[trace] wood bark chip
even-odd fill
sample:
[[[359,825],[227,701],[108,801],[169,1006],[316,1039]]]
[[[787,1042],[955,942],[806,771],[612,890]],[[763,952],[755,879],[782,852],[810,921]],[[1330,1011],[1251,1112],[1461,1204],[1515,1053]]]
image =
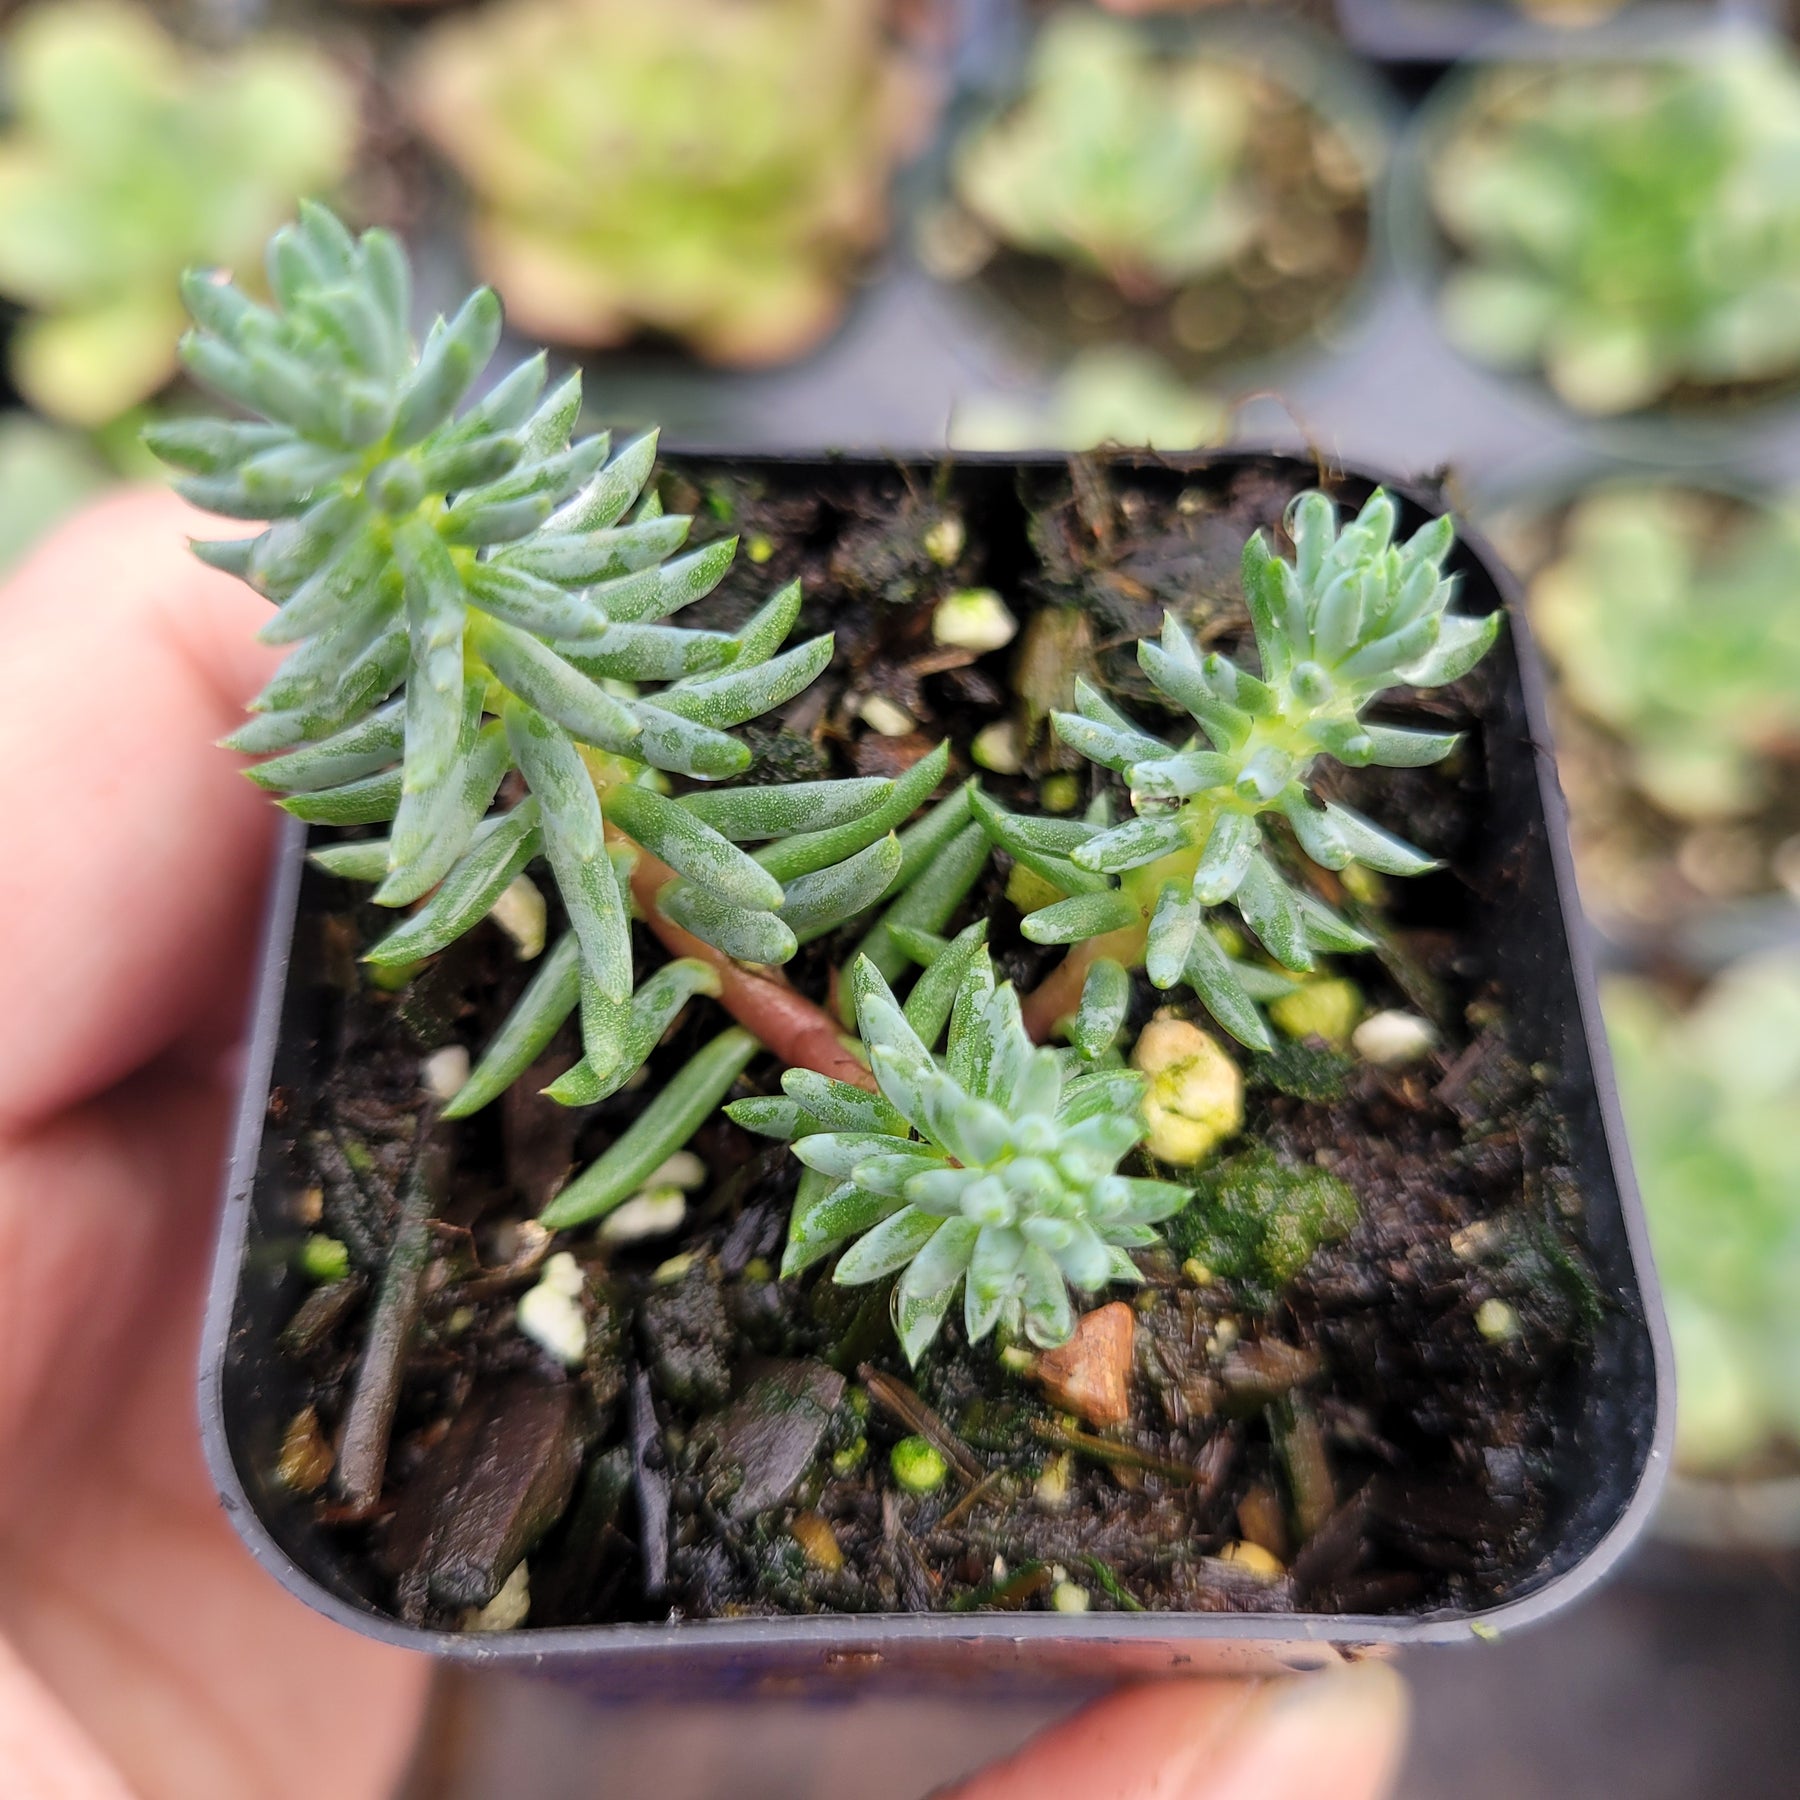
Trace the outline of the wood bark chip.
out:
[[[567,1509],[583,1454],[574,1387],[516,1375],[477,1387],[409,1484],[389,1532],[385,1553],[392,1566],[422,1578],[432,1600],[447,1606],[480,1607],[492,1600],[520,1561]]]
[[[364,1353],[357,1373],[339,1453],[336,1486],[341,1497],[353,1507],[372,1507],[380,1500],[396,1406],[407,1356],[423,1305],[423,1280],[432,1240],[431,1226],[447,1188],[449,1150],[446,1138],[426,1121],[421,1124],[418,1143],[401,1195],[400,1211],[371,1318]]]
[[[1136,1321],[1130,1305],[1115,1301],[1081,1316],[1068,1342],[1038,1355],[1033,1371],[1052,1403],[1099,1428],[1125,1424],[1130,1416],[1129,1381]]]

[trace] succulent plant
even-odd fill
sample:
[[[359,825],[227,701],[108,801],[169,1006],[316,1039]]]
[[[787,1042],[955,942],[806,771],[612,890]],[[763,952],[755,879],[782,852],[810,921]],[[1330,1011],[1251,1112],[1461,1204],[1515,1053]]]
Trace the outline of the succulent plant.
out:
[[[1753,808],[1770,790],[1767,752],[1800,737],[1800,595],[1793,578],[1800,555],[1800,515],[1785,507],[1731,509],[1716,497],[1664,484],[1598,489],[1579,498],[1564,517],[1559,556],[1532,581],[1529,599],[1535,623],[1574,705],[1625,742],[1634,783],[1668,813],[1695,820],[1726,816]]]
[[[1481,75],[1433,150],[1428,176],[1434,209],[1463,259],[1450,271],[1441,296],[1447,331],[1471,355],[1505,369],[1539,367],[1558,396],[1580,412],[1605,415],[1640,409],[1685,384],[1718,385],[1760,380],[1800,370],[1800,73],[1784,51],[1740,44],[1660,59],[1494,69]]]
[[[1602,996],[1632,1148],[1674,1335],[1680,1385],[1676,1453],[1693,1472],[1729,1470],[1768,1452],[1781,1440],[1800,1443],[1800,1139],[1792,1125],[1800,1110],[1800,958],[1788,950],[1738,963],[1685,1014],[1674,1011],[1648,983],[1620,977],[1609,983]]]
[[[886,188],[916,105],[913,85],[885,39],[878,10],[855,0],[667,0],[651,7],[618,0],[513,0],[434,26],[411,74],[412,110],[475,193],[474,250],[483,272],[503,288],[519,325],[556,343],[608,346],[645,329],[683,338],[707,359],[730,364],[778,363],[817,342],[838,318],[859,259],[886,233]]]
[[[690,526],[643,492],[654,463],[653,433],[612,451],[606,435],[570,440],[581,400],[578,376],[545,392],[544,357],[523,363],[458,412],[498,343],[500,302],[483,288],[415,347],[410,334],[410,273],[399,242],[381,230],[353,239],[324,207],[309,206],[269,244],[270,308],[203,272],[182,285],[198,327],[182,341],[181,358],[196,379],[257,415],[258,422],[176,421],[146,434],[157,454],[189,473],[177,485],[194,503],[233,517],[276,521],[252,537],[195,544],[203,560],[239,575],[277,604],[263,639],[295,646],[229,745],[269,757],[249,773],[304,820],[348,824],[391,822],[388,838],[330,846],[314,859],[342,876],[375,881],[378,904],[419,907],[367,953],[374,964],[405,969],[481,921],[533,858],[547,858],[571,924],[450,1113],[492,1098],[580,1004],[585,1058],[549,1091],[573,1104],[611,1093],[643,1062],[686,997],[719,981],[705,959],[679,958],[633,991],[630,869],[660,916],[730,958],[781,963],[806,933],[858,914],[888,891],[904,856],[894,832],[943,775],[941,749],[896,782],[850,780],[666,794],[662,771],[710,784],[744,771],[751,755],[728,731],[800,693],[831,658],[829,635],[781,652],[801,606],[798,582],[783,588],[735,634],[686,629],[663,621],[716,585],[732,561],[735,539],[677,556]],[[494,809],[501,783],[516,770],[526,793]]]
[[[1127,1251],[1157,1241],[1153,1226],[1188,1203],[1188,1188],[1116,1173],[1117,1166],[1143,1139],[1141,1074],[1105,1065],[1070,1073],[1069,1054],[1031,1044],[1011,984],[996,985],[978,925],[938,955],[902,1008],[871,962],[860,958],[851,970],[858,1018],[880,1093],[874,1094],[799,1069],[783,1075],[786,1100],[740,1102],[730,1110],[743,1124],[788,1137],[808,1170],[794,1211],[781,1272],[793,1276],[841,1249],[833,1279],[855,1286],[904,1270],[892,1297],[896,1332],[911,1362],[919,1361],[961,1288],[966,1332],[973,1343],[1002,1326],[1046,1347],[1066,1341],[1075,1324],[1070,1294],[1141,1279]],[[948,1044],[941,1060],[931,1050],[948,1022]]]
[[[355,107],[347,84],[322,57],[300,45],[267,41],[208,59],[177,48],[147,13],[121,0],[76,0],[76,4],[38,5],[10,26],[6,39],[12,121],[0,139],[0,292],[29,310],[12,337],[11,366],[18,389],[41,411],[76,424],[98,425],[148,397],[175,373],[174,343],[183,323],[176,281],[184,266],[253,263],[268,231],[290,213],[297,195],[332,187],[348,166],[355,137]]]
[[[966,142],[956,157],[955,188],[965,207],[1001,240],[1018,249],[1086,264],[1132,297],[1152,296],[1227,263],[1256,229],[1256,207],[1242,177],[1252,115],[1243,68],[1201,56],[1164,57],[1148,37],[1123,22],[1070,11],[1054,16],[1037,36],[1021,101]]]
[[[1029,913],[1022,930],[1035,943],[1080,945],[1090,957],[1142,957],[1154,986],[1188,981],[1223,1027],[1245,1044],[1266,1050],[1271,1041],[1254,1001],[1274,997],[1260,971],[1230,959],[1208,922],[1211,910],[1229,901],[1269,954],[1287,970],[1309,971],[1318,951],[1367,949],[1370,941],[1284,877],[1264,838],[1269,823],[1283,820],[1307,858],[1336,871],[1355,863],[1392,875],[1419,875],[1434,861],[1338,802],[1317,803],[1307,781],[1321,755],[1351,766],[1417,767],[1447,757],[1457,737],[1371,722],[1362,713],[1387,687],[1444,685],[1469,672],[1496,639],[1502,615],[1476,619],[1448,612],[1456,583],[1441,569],[1454,537],[1449,516],[1433,519],[1403,545],[1394,545],[1395,504],[1379,489],[1341,532],[1332,503],[1317,491],[1298,497],[1287,514],[1295,560],[1273,554],[1260,531],[1244,547],[1243,581],[1262,669],[1257,677],[1217,652],[1202,655],[1174,615],[1166,615],[1161,642],[1139,642],[1139,663],[1156,690],[1197,723],[1199,735],[1178,746],[1148,734],[1084,680],[1075,685],[1076,712],[1052,714],[1062,741],[1128,783],[1134,816],[1118,826],[1011,815],[980,794],[972,802],[997,843],[1066,897]]]

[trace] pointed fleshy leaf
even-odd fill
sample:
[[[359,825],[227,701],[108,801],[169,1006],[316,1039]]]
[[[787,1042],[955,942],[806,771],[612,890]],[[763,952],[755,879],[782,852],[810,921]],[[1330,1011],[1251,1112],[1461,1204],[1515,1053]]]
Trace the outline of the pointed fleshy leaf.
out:
[[[946,1221],[908,1205],[878,1223],[847,1250],[834,1269],[833,1280],[842,1285],[860,1285],[877,1280],[910,1263]]]
[[[764,965],[788,962],[799,946],[793,930],[772,911],[736,907],[684,879],[663,888],[657,904],[667,918],[736,960]]]
[[[578,1003],[580,982],[578,945],[573,933],[565,933],[545,956],[537,972],[485,1049],[465,1083],[445,1106],[442,1116],[451,1119],[467,1117],[497,1098],[543,1053]]]
[[[1273,1046],[1267,1030],[1234,965],[1209,930],[1197,931],[1189,956],[1187,979],[1219,1025],[1243,1044],[1265,1052]]]
[[[1098,958],[1091,966],[1084,982],[1080,1004],[1068,1027],[1070,1041],[1085,1060],[1096,1060],[1112,1048],[1123,1028],[1130,1003],[1131,989],[1129,973],[1121,963],[1108,958]]]
[[[480,921],[541,846],[538,803],[529,796],[509,812],[492,819],[479,830],[468,851],[444,879],[427,903],[365,953],[365,960],[381,966],[401,966],[440,951]]]
[[[896,1333],[910,1363],[916,1365],[937,1332],[958,1285],[967,1273],[980,1227],[970,1220],[954,1219],[946,1221],[913,1260],[894,1291],[893,1312]]]
[[[782,1279],[792,1279],[827,1256],[851,1238],[857,1238],[901,1210],[901,1203],[890,1196],[865,1193],[849,1182],[834,1184],[808,1170],[802,1175],[780,1271]]]
[[[1043,908],[1029,915],[1022,923],[1021,932],[1028,940],[1040,944],[1074,943],[1139,924],[1142,916],[1138,903],[1122,890],[1110,889],[1104,892],[1081,894]]]
[[[1314,966],[1311,943],[1297,896],[1264,856],[1253,856],[1250,866],[1234,897],[1236,906],[1265,949],[1287,968],[1304,972]]]
[[[644,786],[627,783],[611,788],[605,804],[615,825],[671,868],[729,905],[755,910],[772,910],[783,906],[782,884],[735,845],[700,821],[690,810]]]
[[[735,842],[786,836],[801,830],[826,829],[868,815],[888,797],[894,784],[886,778],[872,778],[795,782],[777,786],[703,790],[681,796],[678,803],[709,827]]]

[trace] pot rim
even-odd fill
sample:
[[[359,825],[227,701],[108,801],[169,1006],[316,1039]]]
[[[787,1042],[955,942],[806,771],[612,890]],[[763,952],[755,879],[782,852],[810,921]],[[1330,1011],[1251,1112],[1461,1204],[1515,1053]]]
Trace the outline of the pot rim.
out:
[[[892,1647],[1051,1644],[1187,1651],[1238,1646],[1265,1667],[1318,1668],[1351,1653],[1383,1654],[1403,1645],[1487,1640],[1541,1623],[1603,1581],[1649,1525],[1671,1468],[1674,1426],[1674,1360],[1598,1004],[1593,958],[1582,922],[1546,714],[1546,678],[1524,617],[1521,589],[1480,532],[1458,520],[1458,542],[1493,583],[1507,610],[1556,892],[1605,1146],[1615,1178],[1628,1255],[1651,1353],[1654,1425],[1629,1497],[1588,1552],[1529,1592],[1482,1609],[1376,1615],[1274,1612],[798,1614],[769,1617],[524,1628],[507,1633],[464,1633],[412,1626],[332,1592],[277,1543],[238,1475],[225,1420],[224,1377],[255,1186],[304,859],[306,827],[290,819],[279,836],[248,1020],[249,1045],[226,1170],[223,1207],[207,1294],[198,1378],[202,1446],[220,1501],[250,1552],[283,1586],[315,1610],[375,1640],[468,1663],[528,1668],[580,1658],[610,1660],[676,1649],[725,1654],[815,1645],[875,1656]],[[1197,473],[1222,463],[1303,462],[1285,451],[1236,448],[1183,454],[1123,453],[1104,458],[1109,464]],[[1447,510],[1441,488],[1335,458],[1319,474],[1370,482],[1430,513]],[[1066,452],[995,453],[940,457],[950,464],[1050,471],[1068,467]],[[716,456],[717,460],[819,466],[817,455]],[[891,469],[894,456],[858,455],[829,458],[834,467]],[[709,461],[705,452],[683,451],[683,460]]]

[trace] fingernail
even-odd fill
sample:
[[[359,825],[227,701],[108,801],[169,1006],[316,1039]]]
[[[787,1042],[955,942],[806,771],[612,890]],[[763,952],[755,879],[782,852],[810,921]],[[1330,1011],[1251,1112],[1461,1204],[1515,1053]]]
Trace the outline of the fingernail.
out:
[[[1361,1800],[1377,1800],[1388,1791],[1402,1758],[1409,1707],[1405,1684],[1391,1664],[1372,1661],[1341,1666],[1323,1674],[1299,1677],[1271,1688],[1267,1699],[1248,1710],[1200,1783],[1190,1791],[1190,1800]]]

